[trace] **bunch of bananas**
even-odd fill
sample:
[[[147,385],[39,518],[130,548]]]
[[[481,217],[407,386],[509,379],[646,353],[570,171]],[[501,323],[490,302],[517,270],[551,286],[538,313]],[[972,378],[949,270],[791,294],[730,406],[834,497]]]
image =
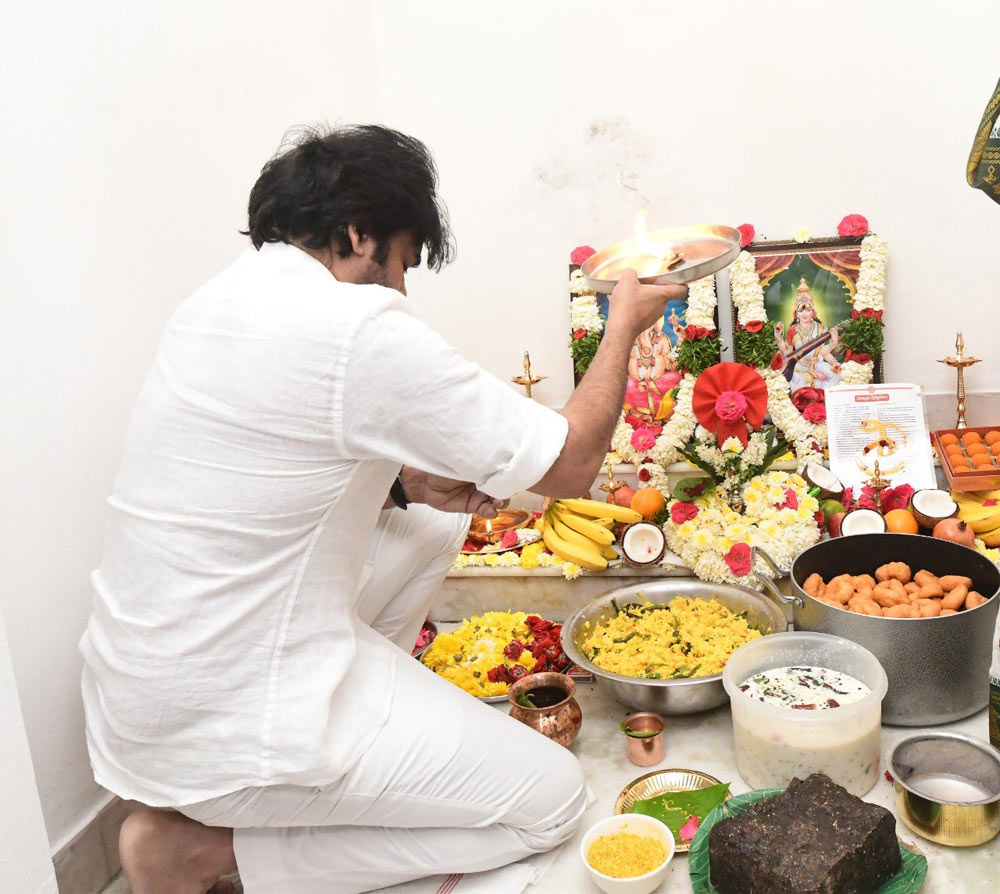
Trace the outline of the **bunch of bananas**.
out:
[[[977,536],[990,548],[1000,547],[1000,489],[980,492],[953,492],[952,496],[959,507],[959,518],[971,527]]]
[[[615,522],[633,523],[642,520],[641,514],[629,508],[587,499],[553,500],[544,515],[542,528],[544,544],[557,557],[591,571],[604,570],[609,560],[617,557],[616,551],[612,548],[615,538],[611,529]]]

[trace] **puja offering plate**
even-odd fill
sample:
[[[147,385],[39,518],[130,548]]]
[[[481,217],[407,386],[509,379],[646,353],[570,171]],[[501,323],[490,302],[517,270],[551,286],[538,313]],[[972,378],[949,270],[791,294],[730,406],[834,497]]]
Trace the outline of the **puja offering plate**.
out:
[[[670,792],[694,791],[721,784],[717,778],[697,770],[675,768],[648,773],[630,782],[617,797],[614,808],[614,815],[629,814],[634,801],[648,799]],[[690,851],[691,842],[675,840],[675,850],[678,854]],[[732,797],[731,793],[726,795],[726,800]]]
[[[529,528],[521,528],[514,531],[516,542],[505,546],[502,541],[494,543],[485,543],[476,550],[462,550],[466,555],[481,555],[498,554],[522,548],[541,539],[542,535],[539,531]]]
[[[602,293],[610,293],[625,270],[634,269],[642,283],[662,285],[671,284],[686,284],[713,274],[729,265],[740,253],[740,234],[735,228],[718,225],[696,225],[653,231],[642,244],[632,237],[602,249],[587,259],[580,268],[589,289]]]
[[[478,515],[473,515],[468,535],[468,540],[485,544],[490,543],[499,543],[509,530],[524,528],[530,521],[533,515],[529,510],[504,508],[500,510],[494,519],[486,519]]]
[[[770,788],[733,796],[706,816],[702,822],[690,846],[689,861],[689,876],[694,894],[719,894],[719,890],[710,881],[709,834],[713,826],[724,820],[737,815],[752,804],[781,793],[782,788]],[[922,887],[927,873],[928,865],[926,857],[909,849],[904,843],[900,842],[901,868],[889,881],[877,888],[874,894],[912,894]]]

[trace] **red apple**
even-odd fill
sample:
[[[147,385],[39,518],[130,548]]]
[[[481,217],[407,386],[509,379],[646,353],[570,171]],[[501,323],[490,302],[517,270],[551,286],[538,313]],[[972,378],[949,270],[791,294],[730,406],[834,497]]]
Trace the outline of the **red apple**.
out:
[[[841,524],[845,515],[845,512],[836,512],[827,519],[827,526],[830,537],[837,537],[841,536]]]
[[[635,495],[635,490],[626,485],[617,489],[613,494],[609,494],[605,501],[609,503],[613,502],[622,507],[630,508],[632,499]]]

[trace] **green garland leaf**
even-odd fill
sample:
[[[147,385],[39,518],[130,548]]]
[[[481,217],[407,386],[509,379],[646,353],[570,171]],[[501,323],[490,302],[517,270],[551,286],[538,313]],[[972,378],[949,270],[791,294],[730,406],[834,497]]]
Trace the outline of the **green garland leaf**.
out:
[[[840,344],[853,352],[870,354],[874,359],[882,354],[884,347],[884,326],[882,322],[872,318],[860,317],[844,324],[840,330]]]
[[[699,375],[711,366],[715,365],[719,360],[721,349],[721,343],[718,335],[695,339],[683,339],[677,347],[677,361],[680,368],[695,376]]]
[[[571,350],[575,371],[581,376],[585,375],[596,353],[601,341],[601,332],[594,331],[579,339],[571,337],[569,343]]]
[[[734,335],[734,358],[736,362],[750,365],[757,368],[767,368],[778,349],[777,343],[771,328],[766,326],[758,332],[750,332],[742,328],[736,328]]]

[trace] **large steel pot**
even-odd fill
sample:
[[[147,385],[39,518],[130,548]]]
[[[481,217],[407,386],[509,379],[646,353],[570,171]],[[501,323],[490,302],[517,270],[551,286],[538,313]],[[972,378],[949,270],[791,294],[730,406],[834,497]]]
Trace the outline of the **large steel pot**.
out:
[[[903,726],[937,725],[964,718],[986,707],[989,698],[988,678],[992,641],[1000,600],[1000,569],[974,550],[940,539],[919,535],[885,533],[847,536],[824,541],[802,552],[793,562],[791,573],[793,596],[782,595],[766,578],[759,578],[776,599],[792,605],[794,629],[834,634],[858,643],[875,654],[888,676],[888,691],[882,707],[884,723]],[[989,598],[987,602],[974,609],[948,616],[919,619],[897,619],[863,615],[834,607],[807,595],[801,587],[810,575],[817,572],[827,581],[840,574],[873,574],[876,568],[890,561],[905,561],[915,572],[923,568],[939,576],[953,574],[971,577],[976,591]],[[774,562],[761,551],[756,552],[774,567]]]
[[[694,713],[710,709],[728,702],[728,696],[723,686],[721,673],[692,679],[658,680],[630,677],[607,671],[595,665],[583,655],[580,645],[587,635],[586,622],[595,623],[614,614],[612,598],[621,606],[636,601],[668,604],[675,598],[682,596],[692,598],[715,599],[734,612],[746,611],[749,623],[765,634],[783,632],[787,629],[787,620],[782,609],[765,596],[753,590],[738,586],[706,583],[696,579],[670,578],[620,588],[600,595],[586,604],[565,621],[561,635],[562,647],[572,662],[592,673],[599,686],[606,688],[619,703],[632,708],[672,715]]]

